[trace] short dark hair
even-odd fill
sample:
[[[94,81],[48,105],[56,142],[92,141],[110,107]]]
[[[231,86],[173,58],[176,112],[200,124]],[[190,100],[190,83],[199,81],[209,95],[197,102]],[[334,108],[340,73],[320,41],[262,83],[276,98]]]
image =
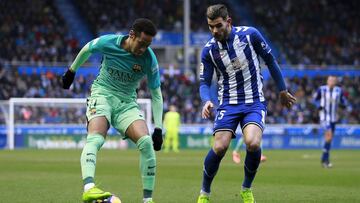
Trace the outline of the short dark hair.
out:
[[[135,33],[137,35],[138,35],[143,32],[148,35],[153,36],[155,36],[157,32],[157,29],[155,25],[151,20],[144,18],[139,18],[135,20],[131,28]]]
[[[216,4],[208,7],[207,10],[206,14],[208,19],[213,20],[214,20],[219,17],[224,18],[222,19],[227,19],[228,15],[229,16],[227,8],[224,4]]]

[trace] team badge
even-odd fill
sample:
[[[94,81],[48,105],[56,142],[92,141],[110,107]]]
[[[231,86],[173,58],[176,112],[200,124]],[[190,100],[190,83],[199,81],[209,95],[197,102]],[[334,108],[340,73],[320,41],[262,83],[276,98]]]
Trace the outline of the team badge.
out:
[[[96,113],[96,108],[94,107],[90,109],[90,115],[95,115]]]
[[[231,63],[233,67],[233,69],[237,71],[237,70],[241,70],[242,68],[242,64],[239,58],[240,57],[235,57],[237,58],[231,59]]]
[[[142,71],[142,67],[140,66],[141,65],[135,64],[132,69],[133,69],[134,72],[141,72]]]

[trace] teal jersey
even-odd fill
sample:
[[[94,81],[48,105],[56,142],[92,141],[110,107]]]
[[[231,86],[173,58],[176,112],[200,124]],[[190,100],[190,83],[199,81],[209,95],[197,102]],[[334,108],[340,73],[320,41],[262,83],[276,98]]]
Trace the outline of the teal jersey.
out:
[[[104,35],[89,42],[89,49],[91,53],[101,53],[103,56],[100,71],[91,88],[91,94],[104,93],[109,93],[119,97],[123,100],[127,101],[136,99],[136,89],[139,85],[140,81],[147,75],[148,87],[154,89],[160,87],[160,78],[158,62],[155,55],[150,47],[140,56],[136,56],[128,52],[121,47],[122,41],[127,39],[128,35],[111,35]]]

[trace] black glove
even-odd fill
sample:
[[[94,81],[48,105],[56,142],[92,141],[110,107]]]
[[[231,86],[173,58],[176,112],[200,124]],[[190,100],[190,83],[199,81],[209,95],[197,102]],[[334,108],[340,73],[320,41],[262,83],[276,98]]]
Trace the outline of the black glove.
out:
[[[162,133],[162,129],[158,128],[155,128],[153,134],[152,133],[153,147],[155,151],[157,151],[161,150],[162,145],[163,141]]]
[[[324,107],[320,106],[318,108],[319,112],[320,111],[324,109]]]
[[[75,76],[75,72],[72,72],[69,68],[62,76],[62,87],[65,89],[69,89],[71,85],[74,80]]]

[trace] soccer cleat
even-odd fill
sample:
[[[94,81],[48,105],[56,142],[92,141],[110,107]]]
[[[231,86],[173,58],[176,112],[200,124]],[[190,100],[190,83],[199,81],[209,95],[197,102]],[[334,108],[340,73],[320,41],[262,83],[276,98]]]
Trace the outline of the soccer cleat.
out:
[[[156,203],[151,199],[153,198],[151,198],[147,200],[143,199],[143,203]]]
[[[240,153],[239,153],[235,151],[233,151],[232,154],[232,158],[234,163],[239,164],[241,161]]]
[[[86,203],[90,203],[99,200],[103,200],[111,196],[112,194],[109,192],[105,192],[100,189],[96,187],[94,187],[88,190],[89,191],[84,192],[82,196],[82,200]]]
[[[209,196],[203,194],[199,194],[201,195],[198,197],[198,199],[197,203],[210,203]]]
[[[325,168],[332,168],[333,167],[332,163],[328,162],[322,162],[322,167]]]
[[[261,160],[259,161],[264,162],[268,159],[267,158],[265,155],[261,155]]]
[[[240,195],[243,200],[244,203],[255,203],[254,197],[251,189],[245,189],[241,191]]]

